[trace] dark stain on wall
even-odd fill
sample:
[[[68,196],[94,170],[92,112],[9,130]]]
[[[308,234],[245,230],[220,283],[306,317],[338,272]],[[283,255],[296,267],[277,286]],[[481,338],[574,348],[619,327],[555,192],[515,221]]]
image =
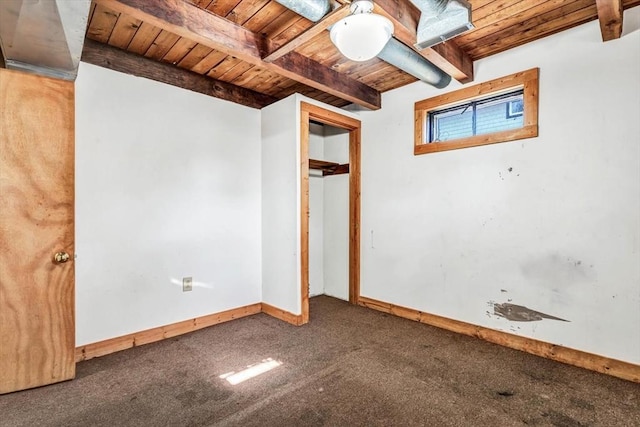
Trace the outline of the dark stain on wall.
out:
[[[578,258],[570,256],[563,256],[558,253],[551,253],[530,260],[521,266],[521,272],[526,280],[534,283],[539,286],[556,290],[576,285],[583,286],[589,283],[595,283],[598,278],[593,265]]]
[[[548,319],[568,322],[568,320],[553,316],[530,309],[524,306],[507,303],[493,303],[494,310],[494,314],[507,319],[507,320],[524,322],[539,321],[544,319]]]

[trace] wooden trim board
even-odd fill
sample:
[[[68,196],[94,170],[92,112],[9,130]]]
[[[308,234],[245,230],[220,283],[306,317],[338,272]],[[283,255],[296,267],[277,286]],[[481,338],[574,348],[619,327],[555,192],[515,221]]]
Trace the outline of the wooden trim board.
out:
[[[539,68],[532,69],[464,88],[416,102],[414,108],[414,155],[445,151],[530,138],[538,136],[538,114]],[[479,99],[522,88],[524,107],[523,126],[514,129],[437,142],[427,142],[427,119],[429,113],[466,102]]]
[[[360,291],[360,231],[361,209],[361,178],[360,174],[361,158],[361,121],[341,114],[306,102],[300,102],[300,233],[301,303],[303,324],[309,322],[309,298],[308,294],[309,286],[309,180],[309,124],[311,120],[349,131],[349,295],[349,303],[357,304]]]
[[[262,312],[266,314],[296,326],[299,326],[305,323],[303,315],[296,315],[294,314],[266,303],[262,303]]]
[[[310,113],[306,107],[305,103],[301,103],[300,114],[300,202],[299,221],[300,219],[300,287],[301,303],[302,323],[308,323],[309,319],[309,230],[310,199],[309,166]]]
[[[626,362],[532,339],[420,311],[360,296],[358,302],[361,306],[458,333],[478,338],[493,343],[571,365],[606,374],[640,384],[640,366]],[[257,303],[250,305],[139,332],[77,347],[75,351],[75,362],[86,360],[188,333],[224,322],[256,314],[261,312],[296,326],[303,324],[301,315],[296,315],[265,303]]]
[[[77,347],[75,351],[75,358],[76,362],[87,360],[134,347],[159,341],[201,329],[221,323],[255,314],[262,312],[263,305],[259,303],[254,304],[175,323],[138,332]]]
[[[350,167],[349,176],[349,302],[352,304],[357,304],[360,296],[360,247],[361,238],[360,234],[361,216],[361,126],[358,122],[358,127],[350,130],[349,137],[349,162]]]
[[[640,383],[640,366],[626,362],[586,352],[496,330],[404,307],[360,296],[359,305],[372,309],[458,333],[478,338],[493,343],[571,365],[606,374],[633,382]]]

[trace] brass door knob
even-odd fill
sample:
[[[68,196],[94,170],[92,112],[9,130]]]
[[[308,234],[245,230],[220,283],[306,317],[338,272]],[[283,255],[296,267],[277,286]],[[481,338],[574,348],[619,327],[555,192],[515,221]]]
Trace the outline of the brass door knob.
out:
[[[67,262],[70,258],[69,254],[65,252],[59,252],[54,255],[54,261],[57,263],[63,263]]]

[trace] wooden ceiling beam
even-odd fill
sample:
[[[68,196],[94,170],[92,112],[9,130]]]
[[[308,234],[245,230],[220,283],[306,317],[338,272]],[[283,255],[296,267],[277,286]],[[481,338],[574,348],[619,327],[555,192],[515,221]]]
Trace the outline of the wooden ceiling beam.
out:
[[[343,18],[349,15],[350,11],[350,5],[345,4],[327,15],[321,20],[301,34],[283,45],[279,47],[275,47],[263,60],[267,62],[272,62],[293,51],[312,39]]]
[[[380,96],[380,92],[341,73],[327,67],[316,67],[318,63],[296,52],[292,52],[276,60],[273,64],[285,70],[296,70],[297,80],[305,85],[313,87],[325,93],[329,93],[340,98],[357,103],[371,109],[377,110],[381,107]],[[325,81],[331,90],[322,87],[315,86],[309,83],[317,81]],[[349,93],[356,93],[356,97],[351,96],[350,99],[344,93]],[[378,95],[369,95],[374,93]]]
[[[622,33],[623,21],[623,5],[622,0],[596,0],[597,12],[602,36],[603,42],[620,38]]]
[[[209,78],[199,74],[166,63],[160,62],[101,43],[87,38],[85,41],[81,59],[84,62],[121,72],[153,80],[250,107],[260,109],[278,100],[277,98],[263,94],[225,82]]]
[[[408,0],[375,0],[374,11],[390,19],[394,25],[394,37],[408,46],[458,81],[462,83],[467,83],[473,81],[473,62],[469,55],[456,44],[454,40],[449,40],[427,49],[418,50],[413,47],[416,42],[417,28],[421,12],[415,5]]]
[[[272,45],[271,41],[249,30],[198,7],[186,0],[95,0],[96,4],[101,4],[111,9],[122,13],[208,47],[235,57],[250,64],[264,68],[314,88],[368,108],[376,110],[382,106],[380,92],[364,84],[352,79],[318,63],[293,52],[271,63],[261,60],[267,51],[268,47]]]

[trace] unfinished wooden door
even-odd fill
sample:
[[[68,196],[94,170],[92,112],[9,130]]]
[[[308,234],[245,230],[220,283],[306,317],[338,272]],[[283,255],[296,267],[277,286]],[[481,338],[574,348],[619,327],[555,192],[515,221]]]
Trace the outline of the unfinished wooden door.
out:
[[[0,69],[0,394],[52,383],[73,378],[75,374],[74,271],[73,261],[74,247],[74,83]]]

